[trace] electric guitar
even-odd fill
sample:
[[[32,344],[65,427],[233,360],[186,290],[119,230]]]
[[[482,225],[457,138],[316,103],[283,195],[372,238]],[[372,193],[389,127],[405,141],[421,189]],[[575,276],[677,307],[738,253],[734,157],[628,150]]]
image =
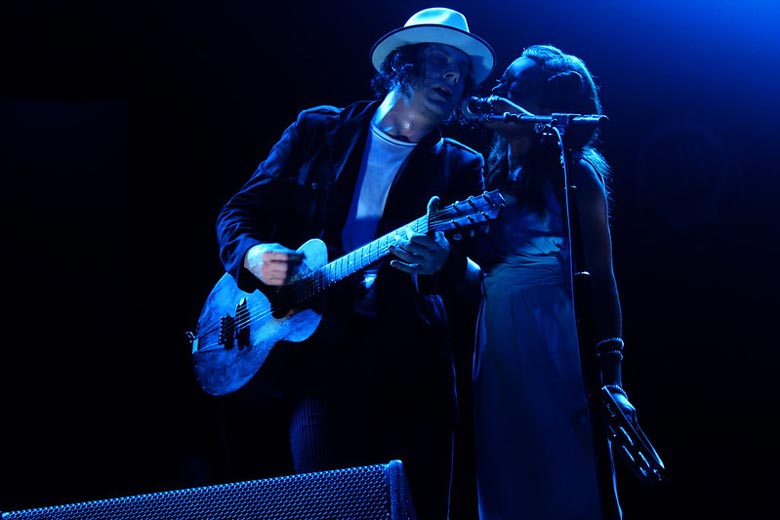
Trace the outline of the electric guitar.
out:
[[[195,332],[187,332],[192,348],[193,364],[197,380],[204,391],[212,395],[224,395],[238,390],[256,374],[278,341],[301,342],[310,337],[319,325],[322,315],[316,304],[320,295],[330,287],[388,255],[390,246],[396,243],[399,236],[406,236],[409,232],[426,233],[433,231],[456,231],[496,219],[505,201],[497,189],[480,194],[433,211],[331,262],[327,263],[327,248],[324,242],[318,239],[307,240],[297,251],[303,254],[304,259],[295,276],[288,284],[265,293],[257,289],[250,293],[238,288],[232,276],[225,273],[210,292],[202,309]]]

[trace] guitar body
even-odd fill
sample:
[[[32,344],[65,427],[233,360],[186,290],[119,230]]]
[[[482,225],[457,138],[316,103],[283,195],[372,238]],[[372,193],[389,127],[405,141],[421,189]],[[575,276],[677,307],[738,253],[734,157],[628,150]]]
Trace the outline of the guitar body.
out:
[[[302,342],[313,334],[321,320],[322,314],[313,308],[287,308],[283,297],[266,296],[261,290],[246,292],[238,288],[232,276],[225,273],[211,291],[207,298],[198,320],[197,337],[193,343],[192,355],[196,377],[203,390],[212,395],[224,395],[237,390],[253,377],[267,358],[271,350],[279,341]],[[327,247],[320,239],[311,239],[297,249],[305,255],[298,272],[298,277],[304,277],[327,263]]]

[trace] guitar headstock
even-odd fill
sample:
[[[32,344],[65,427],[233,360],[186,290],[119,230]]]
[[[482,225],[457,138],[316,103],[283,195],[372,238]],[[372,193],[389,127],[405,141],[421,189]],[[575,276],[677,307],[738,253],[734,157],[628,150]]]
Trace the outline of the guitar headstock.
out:
[[[499,190],[491,190],[478,195],[471,196],[463,201],[457,201],[445,207],[433,212],[429,216],[429,229],[444,231],[469,227],[495,220],[504,206],[505,201]]]

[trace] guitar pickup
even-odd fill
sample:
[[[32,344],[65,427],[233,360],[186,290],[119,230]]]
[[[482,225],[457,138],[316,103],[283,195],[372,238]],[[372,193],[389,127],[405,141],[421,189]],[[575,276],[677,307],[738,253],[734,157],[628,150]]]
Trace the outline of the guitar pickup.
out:
[[[222,345],[226,348],[232,348],[235,331],[235,317],[228,315],[221,317],[219,330],[218,343]]]
[[[230,315],[223,316],[220,320],[218,343],[228,350],[235,346],[240,349],[249,346],[250,334],[249,336],[250,329],[249,325],[250,315],[247,306],[247,300],[243,299],[236,307],[235,317]]]

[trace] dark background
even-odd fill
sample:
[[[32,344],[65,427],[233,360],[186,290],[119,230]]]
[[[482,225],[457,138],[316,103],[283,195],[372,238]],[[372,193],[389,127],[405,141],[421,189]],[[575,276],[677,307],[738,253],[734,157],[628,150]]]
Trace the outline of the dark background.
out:
[[[6,511],[280,475],[288,471],[277,404],[273,400],[207,396],[196,387],[185,333],[194,327],[206,295],[221,274],[213,227],[218,206],[246,179],[299,109],[318,104],[340,105],[370,96],[368,51],[375,40],[433,2],[286,2],[274,6],[254,1],[172,1],[131,9],[119,4],[13,0],[0,6],[0,157],[4,287],[0,472],[0,510]],[[746,517],[772,508],[772,475],[777,463],[777,349],[778,129],[780,78],[780,7],[768,0],[717,0],[665,1],[486,0],[444,2],[467,15],[472,31],[490,41],[497,52],[499,74],[528,44],[551,43],[584,59],[598,79],[608,123],[603,148],[614,169],[613,235],[616,272],[622,295],[626,346],[625,383],[645,427],[669,469],[666,482],[657,488],[640,485],[622,466],[619,475],[626,520],[663,517]],[[257,448],[241,470],[226,471],[224,461],[236,459],[224,439],[226,421],[246,422],[247,442]]]

